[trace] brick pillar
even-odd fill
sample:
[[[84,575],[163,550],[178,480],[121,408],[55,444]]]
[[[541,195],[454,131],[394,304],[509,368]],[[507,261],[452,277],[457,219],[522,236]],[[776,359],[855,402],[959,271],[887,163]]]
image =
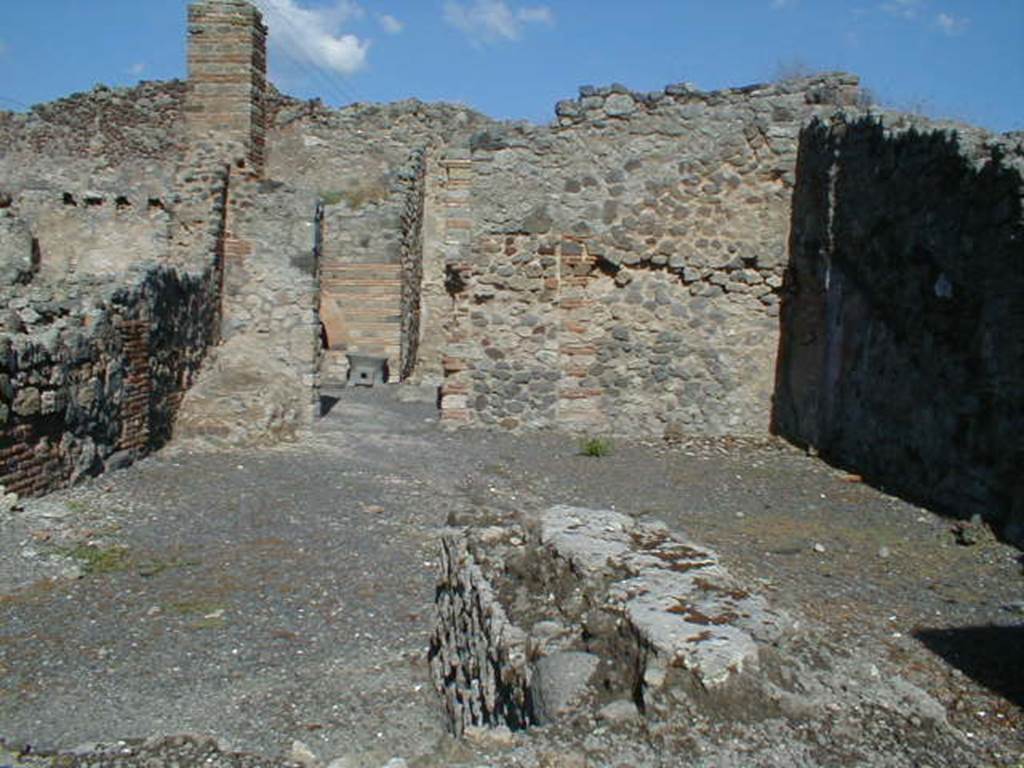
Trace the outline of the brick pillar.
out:
[[[212,136],[216,139],[236,142],[244,148],[244,158],[253,174],[263,175],[265,151],[266,28],[258,10],[245,0],[200,0],[189,5],[188,58],[189,87],[186,111],[190,137],[194,141]]]

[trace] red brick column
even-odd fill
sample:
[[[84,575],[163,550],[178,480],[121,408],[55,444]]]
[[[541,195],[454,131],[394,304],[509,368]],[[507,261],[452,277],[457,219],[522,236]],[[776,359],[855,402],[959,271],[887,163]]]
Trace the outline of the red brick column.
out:
[[[189,89],[186,110],[190,136],[194,141],[209,137],[236,142],[244,147],[249,171],[262,175],[265,159],[266,30],[260,12],[246,0],[201,0],[189,5],[188,55]]]

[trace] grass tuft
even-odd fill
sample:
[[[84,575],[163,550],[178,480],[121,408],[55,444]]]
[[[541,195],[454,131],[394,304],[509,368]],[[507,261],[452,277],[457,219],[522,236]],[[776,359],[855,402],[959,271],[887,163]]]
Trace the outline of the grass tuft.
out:
[[[598,437],[586,437],[581,444],[581,455],[600,458],[609,455],[612,451],[612,442],[606,438]]]
[[[92,544],[78,544],[60,551],[64,555],[80,562],[83,573],[94,575],[121,572],[129,569],[132,564],[132,560],[127,549],[119,546],[102,547]]]

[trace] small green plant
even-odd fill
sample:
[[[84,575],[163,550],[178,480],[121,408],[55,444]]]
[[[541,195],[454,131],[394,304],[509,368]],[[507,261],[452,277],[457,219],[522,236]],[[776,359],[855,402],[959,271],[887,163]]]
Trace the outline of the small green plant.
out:
[[[585,456],[596,457],[600,458],[609,455],[612,451],[612,446],[611,441],[606,438],[596,437],[588,437],[583,440],[581,444],[581,454]]]
[[[352,188],[326,191],[319,193],[324,206],[333,206],[345,201],[351,209],[357,210],[368,204],[383,201],[388,197],[389,189],[387,178],[381,178],[365,181]]]
[[[329,191],[321,193],[320,198],[325,206],[331,206],[339,204],[344,198],[344,193],[338,189],[334,191]]]
[[[101,547],[93,544],[78,544],[61,550],[61,554],[76,560],[80,563],[84,573],[94,575],[125,571],[131,567],[132,561],[127,549],[120,546]]]
[[[78,500],[69,500],[64,503],[64,506],[72,513],[78,515],[84,515],[92,511],[88,504]]]

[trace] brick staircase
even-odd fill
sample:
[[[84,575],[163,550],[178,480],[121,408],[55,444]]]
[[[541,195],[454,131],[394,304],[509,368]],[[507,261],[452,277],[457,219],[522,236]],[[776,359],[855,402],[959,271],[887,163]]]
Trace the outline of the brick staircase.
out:
[[[321,311],[327,329],[330,344],[329,357],[341,358],[332,362],[327,378],[341,379],[345,354],[364,354],[388,358],[391,382],[397,380],[400,362],[401,336],[401,298],[402,292],[401,265],[389,263],[334,263],[325,263],[321,276],[323,305]]]

